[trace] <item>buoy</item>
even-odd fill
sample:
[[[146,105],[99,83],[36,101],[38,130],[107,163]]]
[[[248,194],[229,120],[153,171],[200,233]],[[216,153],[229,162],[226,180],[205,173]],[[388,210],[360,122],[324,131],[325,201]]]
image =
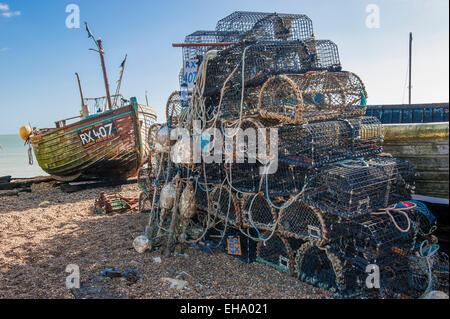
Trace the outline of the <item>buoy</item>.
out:
[[[23,140],[27,141],[29,137],[31,134],[32,130],[30,126],[22,126],[19,131],[19,134]]]

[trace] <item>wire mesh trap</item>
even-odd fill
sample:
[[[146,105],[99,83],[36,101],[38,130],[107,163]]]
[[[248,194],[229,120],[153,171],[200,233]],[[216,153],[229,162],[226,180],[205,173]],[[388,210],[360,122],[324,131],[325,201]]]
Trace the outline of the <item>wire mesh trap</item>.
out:
[[[198,60],[199,65],[207,51],[214,49],[219,47],[214,47],[213,44],[220,43],[238,43],[242,41],[243,32],[237,31],[208,31],[200,30],[186,36],[185,39],[185,43],[190,44],[206,44],[203,46],[187,46],[183,47],[183,56],[184,60]]]
[[[339,118],[347,118],[365,115],[365,102],[367,95],[364,85],[358,76],[350,72],[310,72],[305,74],[285,75],[276,76],[269,79],[262,86],[258,103],[258,111],[262,117],[275,118],[288,123],[300,124],[306,121],[311,122]]]
[[[189,108],[187,103],[183,99],[180,91],[174,91],[169,97],[166,106],[166,119],[169,127],[176,127],[182,120]]]
[[[324,189],[306,199],[327,212],[346,218],[351,218],[362,215],[379,208],[383,208],[388,207],[392,183],[396,177],[396,168],[395,163],[383,158],[376,158],[365,161],[361,160],[351,162],[347,161],[332,165],[323,169],[314,182],[314,187],[318,189]]]
[[[239,207],[237,203],[236,198],[229,188],[226,186],[219,185],[212,191],[212,204],[213,210],[217,211],[217,216],[225,222],[225,224],[229,224],[233,226],[236,226],[240,224],[240,214]]]
[[[249,194],[245,195],[241,202],[241,216],[242,226],[248,228],[254,228],[258,230],[271,230],[275,229],[276,225],[277,217],[277,212],[270,204],[267,200],[260,192],[256,194]]]
[[[342,289],[342,274],[343,266],[341,260],[331,252],[324,248],[318,247],[316,243],[312,241],[310,241],[303,244],[297,251],[295,259],[295,272],[300,280],[315,286],[322,288],[336,291]]]
[[[243,32],[247,31],[247,39],[255,38],[262,39],[270,39],[287,40],[291,39],[298,40],[304,40],[313,37],[313,29],[312,22],[306,15],[294,14],[286,14],[270,13],[237,11],[218,21],[216,27],[216,31],[239,31]]]
[[[210,96],[219,93],[223,87],[232,88],[240,93],[244,84],[246,90],[252,87],[261,85],[271,76],[282,74],[299,74],[311,71],[341,71],[341,68],[337,46],[332,41],[326,40],[316,40],[313,39],[305,41],[259,41],[255,43],[247,45],[242,44],[233,46],[218,52],[216,56],[208,61],[206,73],[205,95]]]
[[[318,243],[319,246],[323,246],[334,235],[338,235],[342,236],[342,234],[338,232],[339,227],[337,219],[325,213],[319,209],[305,203],[300,200],[296,200],[290,205],[280,211],[278,219],[278,231],[286,237],[290,237],[302,240],[314,241]]]
[[[294,273],[294,253],[291,248],[289,241],[281,235],[277,233],[273,233],[269,231],[267,231],[262,234],[262,240],[258,242],[257,249],[257,261],[265,263],[279,270],[287,273],[292,276]]]
[[[381,122],[377,119],[373,117],[360,117],[344,120],[335,120],[299,125],[284,125],[279,128],[278,133],[279,141],[278,148],[279,159],[289,163],[311,167],[317,167],[328,163],[332,163],[344,160],[372,156],[382,152],[382,143],[383,139]]]

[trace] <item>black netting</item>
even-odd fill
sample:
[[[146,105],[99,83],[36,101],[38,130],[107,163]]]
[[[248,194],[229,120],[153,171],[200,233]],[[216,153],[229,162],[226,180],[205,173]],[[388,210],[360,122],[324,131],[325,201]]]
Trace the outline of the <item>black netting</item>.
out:
[[[218,217],[227,223],[231,225],[237,225],[240,223],[239,212],[239,208],[236,199],[235,195],[231,192],[227,186],[217,186],[214,190],[212,194],[212,204],[213,210],[217,210]]]
[[[265,263],[282,271],[286,272],[292,276],[294,272],[294,257],[289,242],[283,237],[279,234],[274,234],[269,238],[272,232],[266,232],[262,235],[265,239],[270,238],[267,240],[259,242],[257,248],[257,260]]]
[[[276,211],[262,194],[246,194],[241,201],[241,214],[242,226],[250,228],[255,228],[259,230],[273,230],[276,225],[277,215]]]
[[[313,29],[312,22],[306,15],[294,14],[281,14],[273,13],[251,12],[245,12],[239,11],[233,13],[217,22],[216,31],[236,31],[247,32],[245,39],[252,39],[257,38],[279,40],[288,40],[292,39],[297,40],[304,40],[313,37]]]

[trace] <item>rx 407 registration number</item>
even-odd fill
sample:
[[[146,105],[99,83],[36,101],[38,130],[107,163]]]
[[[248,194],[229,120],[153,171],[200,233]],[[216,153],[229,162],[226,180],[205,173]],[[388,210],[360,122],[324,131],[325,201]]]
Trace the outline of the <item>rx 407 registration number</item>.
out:
[[[118,135],[115,125],[113,120],[103,122],[85,128],[79,131],[78,134],[82,144],[85,148],[106,140]]]

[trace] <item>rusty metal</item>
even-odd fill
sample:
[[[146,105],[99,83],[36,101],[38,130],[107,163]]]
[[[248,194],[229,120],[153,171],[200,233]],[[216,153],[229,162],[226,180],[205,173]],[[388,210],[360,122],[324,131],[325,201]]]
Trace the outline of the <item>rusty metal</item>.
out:
[[[114,194],[108,195],[103,192],[100,192],[99,197],[95,199],[94,210],[96,214],[101,214],[124,213],[130,211],[137,211],[139,203],[138,199],[132,198],[123,197],[122,195],[118,194]]]

